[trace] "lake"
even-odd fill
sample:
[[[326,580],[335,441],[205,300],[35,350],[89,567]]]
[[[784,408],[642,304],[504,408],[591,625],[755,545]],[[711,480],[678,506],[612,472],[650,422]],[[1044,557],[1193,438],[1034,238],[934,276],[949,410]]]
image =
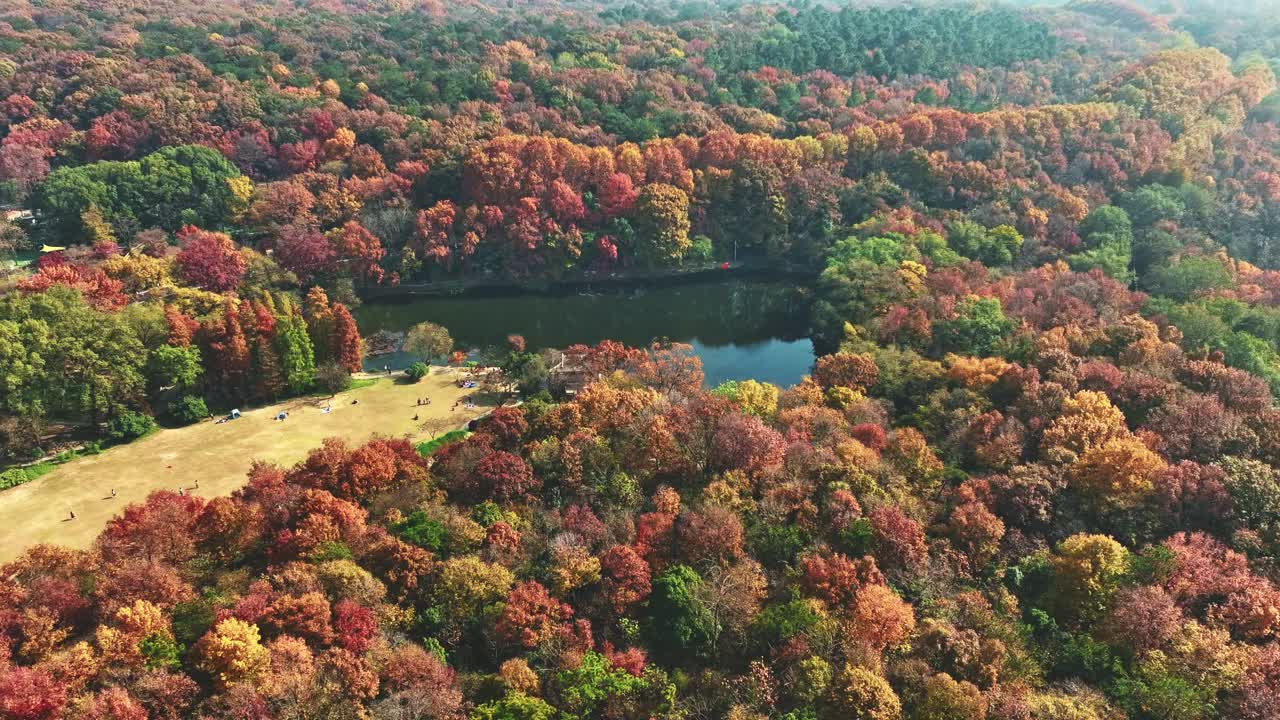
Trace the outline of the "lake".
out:
[[[383,330],[400,332],[419,322],[430,321],[448,328],[459,349],[502,345],[509,334],[523,335],[530,350],[561,348],[577,343],[592,344],[610,338],[637,347],[659,338],[691,344],[702,360],[709,386],[729,380],[755,379],[789,387],[808,374],[815,357],[808,331],[808,305],[798,280],[734,278],[644,286],[621,286],[543,294],[503,293],[469,294],[461,296],[381,299],[368,302],[354,312],[362,333],[368,335]],[[367,369],[400,368],[411,362],[409,356],[400,353],[369,358]]]

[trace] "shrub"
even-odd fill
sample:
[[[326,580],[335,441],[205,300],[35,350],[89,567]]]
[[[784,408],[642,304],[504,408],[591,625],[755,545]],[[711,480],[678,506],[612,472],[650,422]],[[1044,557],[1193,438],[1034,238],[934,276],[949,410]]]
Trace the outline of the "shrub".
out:
[[[50,472],[57,467],[53,462],[41,462],[24,468],[16,467],[10,468],[0,473],[0,490],[7,489],[36,479]]]
[[[175,422],[182,425],[189,425],[208,417],[210,412],[203,398],[193,395],[186,395],[177,401],[170,409],[169,413]]]
[[[29,480],[33,480],[38,478],[53,471],[57,467],[53,463],[47,462],[42,462],[26,467],[25,471]],[[93,446],[97,443],[90,443],[89,446]]]
[[[156,423],[151,416],[135,411],[125,411],[107,422],[107,437],[113,441],[124,443],[143,437],[157,428]]]
[[[429,367],[426,363],[418,361],[412,364],[405,370],[405,374],[412,380],[415,382],[419,381],[429,373]]]
[[[11,468],[0,473],[0,489],[7,489],[27,482],[31,479],[24,468]]]

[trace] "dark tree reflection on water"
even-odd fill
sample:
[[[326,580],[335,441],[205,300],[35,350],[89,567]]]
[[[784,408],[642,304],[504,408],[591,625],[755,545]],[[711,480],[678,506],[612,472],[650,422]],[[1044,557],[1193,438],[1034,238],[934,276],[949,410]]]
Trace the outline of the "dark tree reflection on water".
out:
[[[808,372],[813,360],[813,347],[807,336],[807,301],[795,282],[784,280],[737,280],[654,287],[631,287],[567,293],[475,296],[413,299],[368,303],[355,313],[364,335],[384,330],[401,332],[417,322],[430,321],[446,326],[460,347],[478,347],[502,344],[509,334],[523,334],[531,350],[612,339],[631,345],[643,345],[656,338],[692,343],[703,360],[709,385],[732,379],[760,379],[784,385],[793,384]],[[382,356],[371,360],[371,366],[395,365],[406,358]]]

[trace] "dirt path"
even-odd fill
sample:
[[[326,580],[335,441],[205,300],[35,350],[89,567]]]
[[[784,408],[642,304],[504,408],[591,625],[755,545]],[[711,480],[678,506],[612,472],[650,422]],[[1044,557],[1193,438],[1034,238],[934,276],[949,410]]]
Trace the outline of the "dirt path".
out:
[[[151,491],[180,488],[205,497],[229,494],[242,485],[254,459],[290,466],[328,437],[341,436],[356,444],[377,434],[423,440],[461,426],[490,408],[490,404],[467,410],[461,402],[455,411],[452,404],[475,390],[456,388],[457,374],[437,370],[417,384],[403,384],[393,379],[380,379],[376,384],[338,394],[331,402],[325,398],[297,399],[244,412],[240,419],[220,424],[207,421],[183,428],[163,430],[134,443],[74,461],[30,483],[0,492],[0,564],[16,558],[24,548],[37,543],[53,543],[80,548],[89,547],[105,524],[129,503],[142,501]],[[418,407],[417,398],[430,396],[432,405]],[[290,414],[285,422],[273,419],[282,409]],[[330,403],[331,413],[321,412]],[[73,509],[77,518],[68,519]]]

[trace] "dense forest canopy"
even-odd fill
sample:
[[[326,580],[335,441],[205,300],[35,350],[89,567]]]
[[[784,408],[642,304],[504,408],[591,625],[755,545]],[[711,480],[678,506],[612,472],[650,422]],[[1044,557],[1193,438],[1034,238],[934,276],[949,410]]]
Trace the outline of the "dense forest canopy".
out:
[[[808,378],[790,389],[748,380],[709,388],[689,346],[601,344],[534,353],[518,336],[482,357],[522,401],[420,449],[401,439],[331,440],[290,469],[260,463],[231,497],[160,493],[123,511],[88,550],[33,546],[0,570],[0,718],[20,720],[186,718],[973,720],[1267,720],[1280,717],[1280,146],[1280,21],[1266,2],[1078,0],[1062,3],[585,2],[0,0],[0,477],[0,489],[26,482],[56,436],[113,444],[236,408],[348,386],[366,345],[350,310],[377,290],[689,272],[718,265],[798,271],[818,357]],[[424,361],[465,359],[441,327],[418,326],[405,345]],[[560,363],[587,380],[574,394],[550,368]]]

